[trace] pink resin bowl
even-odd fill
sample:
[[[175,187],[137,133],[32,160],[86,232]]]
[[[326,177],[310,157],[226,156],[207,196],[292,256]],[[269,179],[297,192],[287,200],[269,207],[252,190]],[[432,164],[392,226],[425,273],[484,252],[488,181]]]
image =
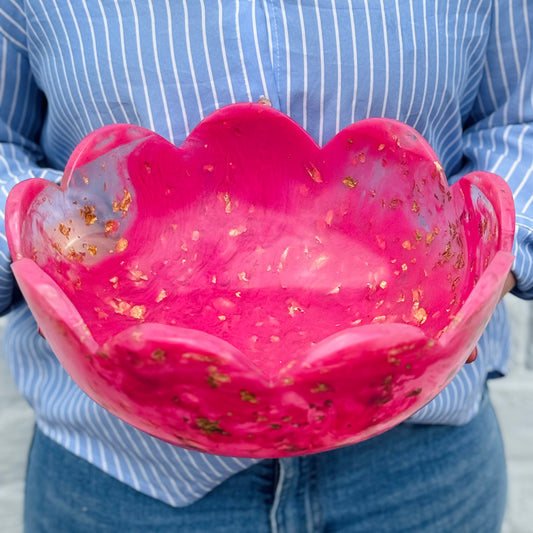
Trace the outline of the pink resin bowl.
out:
[[[6,220],[14,274],[45,338],[68,373],[91,398],[118,417],[145,432],[176,445],[205,452],[242,457],[279,457],[324,451],[370,438],[400,423],[436,396],[460,369],[477,342],[496,305],[512,260],[514,213],[512,195],[503,179],[485,172],[469,174],[450,187],[436,155],[416,130],[390,119],[368,119],[349,126],[321,148],[292,119],[262,104],[233,104],[216,111],[201,122],[179,148],[149,130],[129,125],[108,125],[87,136],[73,152],[60,187],[38,177],[18,184],[9,195]]]

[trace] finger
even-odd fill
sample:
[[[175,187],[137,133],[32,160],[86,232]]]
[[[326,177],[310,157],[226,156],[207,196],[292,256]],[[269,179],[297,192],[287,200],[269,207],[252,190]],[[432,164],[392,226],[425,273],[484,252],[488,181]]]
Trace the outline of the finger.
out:
[[[476,359],[478,354],[478,350],[477,345],[472,351],[466,361],[466,363],[472,363]]]

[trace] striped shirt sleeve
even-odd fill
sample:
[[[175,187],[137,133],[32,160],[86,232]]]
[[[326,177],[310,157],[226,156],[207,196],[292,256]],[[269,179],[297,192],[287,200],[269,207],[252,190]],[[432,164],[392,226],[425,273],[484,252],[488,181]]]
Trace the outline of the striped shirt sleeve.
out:
[[[523,298],[533,299],[533,59],[532,48],[533,11],[528,0],[512,0],[508,2],[495,2],[491,30],[488,40],[484,71],[476,101],[464,137],[464,153],[468,162],[465,171],[480,170],[491,171],[505,178],[513,192],[516,214],[516,230],[514,246],[515,261],[512,269],[518,281],[514,293]]]
[[[60,173],[40,167],[45,163],[43,155],[38,145],[38,138],[42,125],[45,108],[45,100],[33,79],[28,59],[25,42],[24,15],[20,7],[13,1],[4,2],[0,8],[0,216],[0,314],[8,311],[13,300],[14,280],[10,268],[10,259],[4,227],[4,212],[7,195],[16,183],[27,178],[38,176],[56,179]]]

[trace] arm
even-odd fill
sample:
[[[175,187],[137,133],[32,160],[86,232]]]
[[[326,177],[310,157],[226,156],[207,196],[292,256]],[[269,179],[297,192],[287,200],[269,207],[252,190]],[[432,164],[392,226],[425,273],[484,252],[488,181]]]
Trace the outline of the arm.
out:
[[[464,135],[464,151],[466,159],[464,173],[476,170],[487,170],[500,175],[507,181],[513,191],[516,213],[516,231],[513,252],[516,258],[503,293],[510,291],[523,298],[533,299],[533,59],[532,48],[533,14],[526,2],[510,0],[507,2],[495,2],[483,78]]]
[[[46,162],[39,144],[39,138],[44,119],[46,104],[44,96],[39,90],[33,77],[25,44],[24,24],[24,16],[20,8],[13,2],[4,2],[0,9],[0,314],[6,312],[13,302],[15,287],[14,279],[10,269],[10,257],[4,229],[4,214],[6,198],[13,186],[19,181],[36,176],[44,177],[55,180],[60,176],[60,172],[44,168]]]

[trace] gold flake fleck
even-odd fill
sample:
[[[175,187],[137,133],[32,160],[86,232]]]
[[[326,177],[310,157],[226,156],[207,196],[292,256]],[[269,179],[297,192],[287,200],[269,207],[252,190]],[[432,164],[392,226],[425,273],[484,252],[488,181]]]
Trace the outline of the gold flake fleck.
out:
[[[70,259],[75,260],[81,263],[84,260],[85,254],[81,252],[77,252],[74,248],[70,248],[68,252],[67,257]]]
[[[230,197],[229,192],[220,192],[217,194],[217,198],[223,202],[225,206],[225,212],[229,214],[229,212],[230,214],[232,209],[232,205]]]
[[[413,201],[412,207],[412,211],[416,213],[418,213],[420,210],[420,208],[417,202],[415,201]]]
[[[387,281],[384,280],[380,282],[379,285],[381,289],[385,289],[387,286]]]
[[[247,228],[243,225],[241,225],[236,228],[234,228],[230,229],[229,234],[229,236],[233,237],[238,236],[247,231]]]
[[[128,315],[130,311],[132,306],[129,303],[122,300],[118,298],[116,298],[108,303],[113,308],[114,312],[120,315]]]
[[[203,431],[208,434],[216,433],[224,435],[228,435],[228,433],[219,427],[220,421],[212,421],[208,419],[204,418],[197,418],[196,421],[197,426]]]
[[[156,298],[156,302],[158,303],[162,301],[163,299],[167,298],[167,293],[165,289],[161,289],[161,290]]]
[[[401,360],[394,356],[393,354],[397,352],[393,351],[395,350],[391,350],[387,355],[387,363],[391,364],[395,366],[399,366],[401,364]]]
[[[216,367],[213,366],[208,368],[210,373],[206,380],[211,388],[217,388],[222,384],[231,382],[231,379],[229,375],[222,373],[216,371]]]
[[[359,181],[349,176],[347,177],[345,177],[342,181],[342,183],[350,189],[351,189],[355,188],[358,184]]]
[[[424,308],[414,308],[413,311],[413,315],[419,326],[425,323],[427,319],[427,314]]]
[[[244,401],[247,401],[254,404],[258,403],[258,401],[255,395],[249,392],[242,390],[240,392],[241,399]]]
[[[423,291],[421,287],[417,288],[419,289],[412,289],[412,294],[413,302],[418,305],[421,300],[423,296]]]
[[[456,291],[455,290],[457,286],[460,281],[460,277],[456,277],[452,282],[452,287],[451,285],[452,291]]]
[[[460,269],[464,267],[465,263],[464,258],[462,253],[460,254],[459,254],[456,262],[454,265],[454,266],[456,269]]]
[[[316,387],[313,387],[311,390],[312,393],[317,393],[326,392],[331,390],[331,387],[324,383],[317,383]]]
[[[141,271],[139,270],[131,270],[129,271],[130,277],[130,279],[137,282],[138,281],[144,281],[148,280],[148,276]]]
[[[446,261],[450,260],[453,256],[454,255],[451,249],[451,242],[448,242],[446,245],[445,250],[442,254],[444,258],[445,262]]]
[[[272,103],[270,99],[266,96],[262,95],[258,100],[257,103],[271,107],[272,107]]]
[[[122,217],[124,218],[129,210],[132,199],[132,197],[130,193],[127,189],[123,189],[123,198],[119,201],[113,201],[112,203],[113,207],[113,211],[115,212],[122,211]]]
[[[87,248],[90,255],[95,256],[97,253],[97,246],[93,245],[88,245],[88,248]]]
[[[316,167],[314,164],[310,163],[306,168],[307,173],[308,173],[312,180],[318,183],[322,183],[322,177],[320,172]]]
[[[134,318],[140,320],[144,320],[145,315],[146,311],[146,307],[143,305],[136,305],[131,308],[130,315]]]
[[[403,263],[405,264],[402,264],[401,269],[402,267],[402,271],[406,271],[408,267],[407,264]]]
[[[486,233],[488,226],[488,220],[486,219],[481,219],[478,224],[478,230],[480,235],[482,236]]]
[[[152,359],[158,362],[164,362],[166,358],[166,354],[164,350],[159,348],[159,349],[154,350],[151,355]]]
[[[402,200],[396,198],[392,198],[390,202],[390,209],[396,209],[403,204]]]
[[[80,212],[85,221],[85,225],[90,225],[94,224],[97,220],[97,216],[95,214],[95,206],[84,205]]]
[[[121,252],[123,251],[128,247],[128,243],[127,239],[123,238],[120,238],[115,247],[115,249],[117,252]]]
[[[106,234],[114,232],[118,230],[118,222],[115,220],[108,220],[105,224],[104,230]]]
[[[82,180],[83,180],[85,184],[89,184],[89,180],[87,176],[85,175],[82,176]]]
[[[182,354],[182,358],[189,359],[191,359],[195,361],[204,362],[213,362],[215,359],[215,357],[211,355],[206,354],[202,354],[191,352],[185,352]]]
[[[278,336],[272,335],[270,338],[270,342],[273,343],[279,343],[280,341],[280,337]]]
[[[70,235],[71,228],[62,223],[59,224],[59,229],[60,233],[64,235],[67,238],[69,238],[69,233]]]
[[[385,147],[385,145],[386,144],[382,143],[378,145],[378,151],[382,151]]]
[[[241,272],[239,273],[238,274],[238,278],[240,281],[244,281],[248,282],[250,280],[247,277],[246,272]]]

